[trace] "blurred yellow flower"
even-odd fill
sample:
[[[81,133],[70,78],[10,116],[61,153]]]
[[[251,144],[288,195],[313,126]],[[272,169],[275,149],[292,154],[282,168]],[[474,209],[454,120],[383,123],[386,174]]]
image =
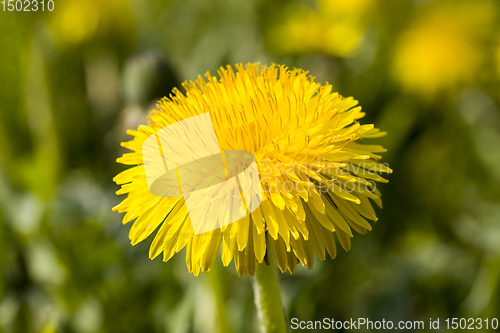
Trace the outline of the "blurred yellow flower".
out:
[[[500,40],[499,38],[497,45],[495,54],[496,58],[497,70],[498,76],[500,76]]]
[[[411,27],[401,35],[396,47],[392,69],[394,78],[400,83],[403,89],[430,97],[439,92],[451,89],[465,83],[472,82],[479,70],[484,53],[480,40],[491,24],[493,11],[487,6],[478,6],[477,3],[483,1],[471,2],[457,2],[453,7],[438,4],[416,20]]]
[[[189,271],[198,276],[200,270],[209,271],[222,246],[222,262],[227,267],[234,257],[237,274],[255,275],[258,266],[264,259],[269,246],[281,271],[295,272],[297,260],[312,269],[315,254],[320,260],[325,260],[325,250],[333,259],[336,255],[334,232],[343,249],[350,250],[352,229],[362,234],[372,228],[366,219],[377,221],[376,216],[369,199],[381,206],[380,192],[370,180],[386,182],[377,172],[393,172],[388,167],[377,162],[382,157],[375,153],[386,151],[380,146],[357,143],[363,138],[374,138],[386,135],[371,125],[360,125],[356,120],[364,116],[355,99],[341,97],[329,84],[322,86],[300,69],[289,70],[284,66],[261,67],[257,64],[236,65],[237,72],[230,66],[219,69],[219,78],[206,74],[208,83],[200,76],[196,82],[184,82],[185,95],[175,88],[171,97],[162,99],[149,117],[150,124],[126,132],[135,138],[121,145],[134,152],[125,154],[116,161],[120,163],[134,166],[116,176],[114,180],[121,188],[116,194],[128,194],[127,198],[112,210],[125,213],[123,224],[136,220],[130,231],[131,244],[136,245],[159,228],[150,248],[150,258],[154,258],[163,252],[163,261],[168,260],[187,245],[186,260]],[[221,151],[242,150],[252,153],[257,165],[262,195],[259,207],[236,222],[199,234],[194,232],[182,192],[180,197],[153,196],[148,187],[147,170],[144,160],[148,155],[144,144],[148,138],[156,135],[167,127],[189,118],[208,113],[211,117]],[[208,198],[207,205],[213,205],[217,197]]]
[[[103,38],[110,33],[125,33],[132,19],[130,10],[127,2],[116,0],[99,1],[97,0],[69,0],[60,3],[58,7],[54,12],[50,25],[57,41],[64,45],[78,45],[89,41],[96,37]]]
[[[322,53],[327,55],[344,57],[349,55],[359,44],[369,23],[368,16],[374,9],[377,0],[352,0],[348,1],[336,0],[316,0],[317,10],[307,6],[301,6],[295,7],[288,11],[282,22],[270,30],[267,35],[268,44],[272,50],[280,54],[301,54]]]

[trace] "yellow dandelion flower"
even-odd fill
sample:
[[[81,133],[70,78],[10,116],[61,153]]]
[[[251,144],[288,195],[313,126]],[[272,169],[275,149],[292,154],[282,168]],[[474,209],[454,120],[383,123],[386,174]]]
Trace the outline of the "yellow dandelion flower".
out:
[[[127,4],[119,0],[97,1],[99,0],[69,0],[60,3],[61,7],[54,11],[54,16],[51,18],[50,25],[56,39],[60,44],[70,46],[83,44],[95,38],[101,38],[109,33],[116,34],[127,34],[132,18],[131,12]]]
[[[369,24],[369,16],[373,11],[376,5],[376,0],[353,0],[349,1],[335,0],[319,0],[315,2],[317,10],[305,5],[293,7],[286,15],[283,20],[269,31],[266,37],[270,48],[278,54],[301,54],[322,53],[333,56],[345,57],[352,53],[360,43]]]
[[[186,246],[187,268],[196,275],[201,271],[209,271],[220,251],[223,264],[227,267],[233,259],[239,275],[255,275],[258,265],[265,260],[266,252],[270,250],[280,270],[294,272],[298,262],[312,269],[315,255],[323,261],[327,253],[334,259],[337,253],[335,236],[346,252],[351,248],[352,229],[362,234],[373,228],[367,220],[376,221],[376,216],[369,199],[381,206],[380,193],[373,181],[387,182],[379,173],[391,173],[391,169],[378,161],[381,157],[378,153],[386,151],[380,146],[359,143],[364,138],[376,138],[386,134],[370,125],[362,125],[356,120],[364,116],[357,101],[350,97],[346,98],[332,91],[332,86],[319,84],[303,70],[274,65],[261,67],[257,64],[222,67],[218,72],[219,78],[206,74],[207,82],[200,75],[195,82],[184,82],[185,94],[175,88],[169,98],[163,98],[149,116],[149,123],[127,133],[135,137],[121,145],[131,151],[116,160],[120,163],[133,166],[115,177],[114,181],[122,188],[116,193],[129,195],[112,210],[125,213],[123,224],[136,220],[130,230],[130,242],[134,245],[145,239],[158,229],[150,249],[151,260],[162,253],[165,262]],[[214,185],[213,180],[230,179],[230,152],[244,151],[252,158],[244,163],[249,166],[253,160],[257,174],[257,201],[248,197],[243,180],[239,185],[240,191],[225,202],[218,194],[205,197],[198,195],[195,204],[206,210],[230,211],[235,203],[234,199],[244,192],[246,201],[242,216],[233,223],[222,223],[216,227],[197,231],[193,220],[207,215],[192,215],[186,195],[190,190],[188,185],[180,184],[185,161],[169,168],[160,182],[151,185],[150,179],[158,172],[147,161],[155,152],[147,147],[160,147],[157,153],[165,164],[184,159],[198,147],[208,147],[202,135],[167,143],[158,135],[182,123],[186,124],[201,117],[211,120],[213,127],[190,126],[206,134],[213,128],[214,134],[210,140],[216,143],[213,150],[223,151],[225,172],[210,172],[211,164],[194,162],[192,182]]]
[[[408,91],[431,97],[437,93],[452,89],[460,85],[474,80],[479,70],[483,55],[481,51],[481,42],[485,34],[487,34],[492,21],[494,11],[490,7],[491,3],[480,1],[467,1],[459,3],[452,7],[440,4],[431,8],[414,22],[411,28],[403,33],[396,47],[392,69],[394,78]]]

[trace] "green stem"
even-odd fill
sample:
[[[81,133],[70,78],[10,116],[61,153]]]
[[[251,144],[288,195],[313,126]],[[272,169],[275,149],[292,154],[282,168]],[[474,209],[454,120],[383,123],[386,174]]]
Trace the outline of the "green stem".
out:
[[[256,275],[253,281],[256,307],[262,333],[287,333],[288,331],[284,313],[281,302],[278,279],[276,269],[271,251],[268,250],[267,254],[269,262],[269,266],[265,263],[259,265]]]

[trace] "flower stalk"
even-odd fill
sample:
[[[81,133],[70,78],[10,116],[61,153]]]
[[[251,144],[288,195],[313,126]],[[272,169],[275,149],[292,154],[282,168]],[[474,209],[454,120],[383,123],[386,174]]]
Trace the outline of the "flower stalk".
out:
[[[262,333],[284,333],[288,332],[283,308],[281,302],[278,277],[272,253],[269,249],[266,254],[269,264],[265,264],[259,265],[255,278],[253,279],[253,283],[255,299],[260,328]]]

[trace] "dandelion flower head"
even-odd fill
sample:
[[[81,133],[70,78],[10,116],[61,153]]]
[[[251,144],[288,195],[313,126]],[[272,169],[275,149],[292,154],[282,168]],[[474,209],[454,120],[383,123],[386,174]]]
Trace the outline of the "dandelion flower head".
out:
[[[444,5],[440,3],[429,7],[418,16],[407,30],[403,32],[396,46],[392,68],[393,76],[404,90],[415,93],[425,97],[434,97],[445,91],[453,90],[457,87],[475,80],[480,70],[484,55],[481,51],[481,43],[491,30],[494,11],[491,7],[491,3],[483,1],[462,1],[453,6]],[[479,6],[477,2],[481,2],[484,4]]]
[[[335,259],[337,252],[336,242],[349,251],[354,231],[363,234],[372,229],[370,221],[378,221],[371,200],[381,207],[381,195],[374,182],[387,182],[379,173],[393,171],[379,161],[385,149],[381,146],[362,143],[364,139],[376,138],[386,134],[370,124],[362,126],[357,120],[365,115],[352,97],[344,97],[333,91],[330,84],[321,85],[304,71],[274,64],[268,67],[257,64],[220,67],[217,77],[206,73],[206,80],[199,76],[197,80],[183,83],[184,93],[177,89],[160,101],[150,115],[148,124],[127,132],[133,139],[121,145],[131,151],[116,160],[131,167],[116,176],[113,180],[122,187],[116,194],[128,196],[112,210],[127,214],[122,218],[124,224],[134,221],[129,234],[132,246],[154,234],[149,254],[152,259],[162,254],[166,262],[185,247],[187,269],[196,275],[210,270],[220,252],[222,263],[227,267],[233,260],[237,273],[241,276],[247,273],[253,277],[270,250],[280,270],[294,272],[298,263],[312,269],[316,257],[323,261],[327,255]],[[219,228],[198,234],[194,233],[183,197],[165,197],[152,194],[148,186],[142,149],[145,141],[160,130],[185,119],[206,113],[210,115],[221,151],[240,150],[253,154],[258,169],[261,200],[259,207],[237,221]]]

